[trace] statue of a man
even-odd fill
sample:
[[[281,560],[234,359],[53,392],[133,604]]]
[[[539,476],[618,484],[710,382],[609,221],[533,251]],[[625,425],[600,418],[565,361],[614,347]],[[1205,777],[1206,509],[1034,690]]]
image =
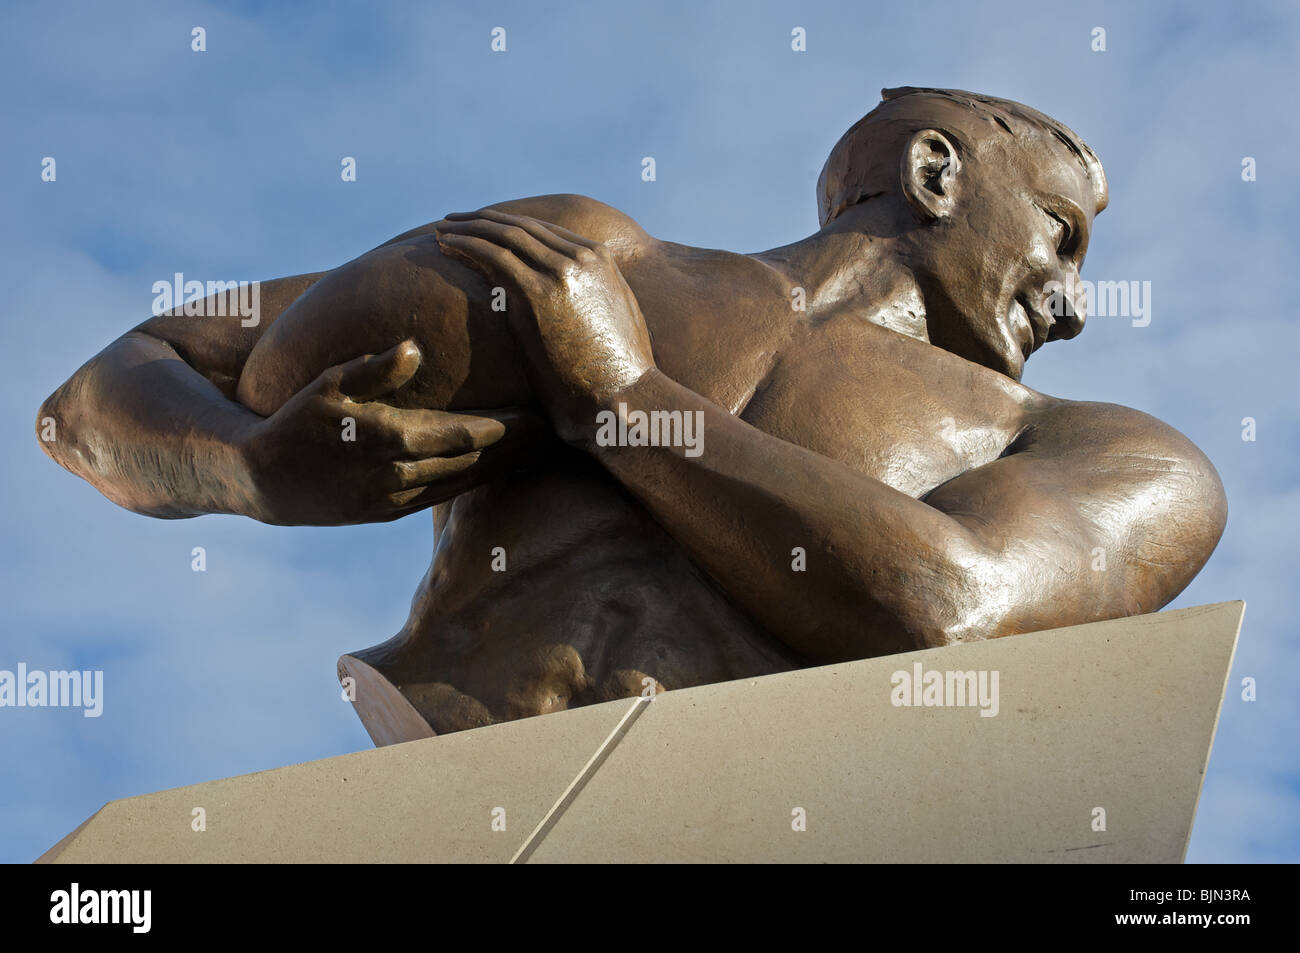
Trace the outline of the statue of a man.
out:
[[[170,314],[144,321],[81,368],[40,410],[59,424],[50,455],[119,504],[156,517],[237,512],[268,523],[326,525],[390,520],[436,505],[434,559],[400,634],[358,655],[438,733],[654,691],[1154,611],[1175,597],[1204,565],[1224,529],[1226,500],[1212,464],[1181,434],[1134,409],[1051,398],[1018,384],[1025,360],[1047,341],[1075,338],[1084,324],[1083,302],[1071,300],[1094,217],[1108,202],[1104,172],[1092,151],[1064,126],[1022,105],[957,90],[897,89],[838,142],[818,182],[821,228],[812,237],[760,254],[736,254],[656,240],[622,213],[584,196],[556,195],[510,201],[413,230],[331,271],[263,283],[260,321]]]

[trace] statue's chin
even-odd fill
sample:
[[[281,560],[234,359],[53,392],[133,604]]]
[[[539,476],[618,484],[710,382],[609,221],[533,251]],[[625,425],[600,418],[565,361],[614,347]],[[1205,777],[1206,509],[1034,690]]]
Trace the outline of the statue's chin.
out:
[[[1034,348],[1034,332],[1028,316],[1019,301],[1013,298],[1007,310],[1005,319],[997,325],[997,336],[995,341],[988,343],[991,359],[981,363],[1017,381],[1021,378],[1025,364]]]

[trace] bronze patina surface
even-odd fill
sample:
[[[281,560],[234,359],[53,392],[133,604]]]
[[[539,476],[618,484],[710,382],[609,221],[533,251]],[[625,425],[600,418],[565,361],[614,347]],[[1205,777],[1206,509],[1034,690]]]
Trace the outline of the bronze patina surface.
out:
[[[400,634],[356,656],[395,686],[437,734],[642,693],[1151,612],[1171,601],[1205,564],[1223,531],[1227,502],[1214,467],[1183,435],[1135,409],[1052,398],[1018,384],[1025,361],[1044,343],[1075,338],[1084,327],[1084,303],[1051,288],[1075,288],[1094,218],[1108,200],[1100,162],[1072,131],[1019,104],[954,90],[895,89],[836,145],[818,184],[820,231],[773,251],[743,255],[656,240],[620,211],[580,195],[553,195],[509,201],[414,229],[331,271],[262,283],[259,321],[169,314],[149,319],[100,352],[44,403],[37,422],[54,417],[59,438],[41,446],[115,502],[149,516],[239,513],[268,523],[330,525],[391,520],[434,506],[434,558]]]

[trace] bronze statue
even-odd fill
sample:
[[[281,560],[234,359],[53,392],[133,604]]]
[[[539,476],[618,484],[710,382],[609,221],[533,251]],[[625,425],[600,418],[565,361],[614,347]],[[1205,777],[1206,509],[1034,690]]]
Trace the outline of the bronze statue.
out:
[[[263,283],[260,322],[171,314],[149,319],[99,353],[44,403],[38,418],[57,422],[49,455],[124,507],[159,518],[233,512],[274,524],[383,522],[434,506],[434,557],[402,632],[355,657],[384,676],[438,734],[624,696],[1154,611],[1175,597],[1204,565],[1223,531],[1227,506],[1217,473],[1195,446],[1168,426],[1133,409],[1050,398],[1018,384],[1025,360],[1047,341],[1076,337],[1085,322],[1082,301],[1052,300],[1052,286],[1073,287],[1108,188],[1098,158],[1069,129],[1022,105],[954,90],[896,89],[837,143],[818,182],[821,230],[782,248],[748,256],[657,241],[616,209],[576,194],[514,200],[412,230],[331,271]]]

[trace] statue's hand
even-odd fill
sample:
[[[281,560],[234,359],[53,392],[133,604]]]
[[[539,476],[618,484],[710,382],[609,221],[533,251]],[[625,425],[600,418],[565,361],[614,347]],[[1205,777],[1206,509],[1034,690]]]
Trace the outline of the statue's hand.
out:
[[[247,514],[264,522],[282,525],[337,525],[390,521],[452,497],[485,480],[485,447],[496,465],[504,453],[530,442],[527,438],[546,435],[545,422],[533,413],[504,410],[477,415],[392,407],[378,401],[408,383],[420,365],[420,351],[408,340],[379,355],[367,355],[328,369],[283,405],[275,414],[252,425],[239,443],[249,485]]]
[[[493,210],[451,216],[436,224],[439,245],[444,253],[468,264],[506,292],[506,311],[513,331],[529,359],[532,383],[561,438],[571,443],[583,443],[595,428],[596,415],[613,395],[630,387],[655,366],[648,332],[637,302],[607,247],[556,225]]]

